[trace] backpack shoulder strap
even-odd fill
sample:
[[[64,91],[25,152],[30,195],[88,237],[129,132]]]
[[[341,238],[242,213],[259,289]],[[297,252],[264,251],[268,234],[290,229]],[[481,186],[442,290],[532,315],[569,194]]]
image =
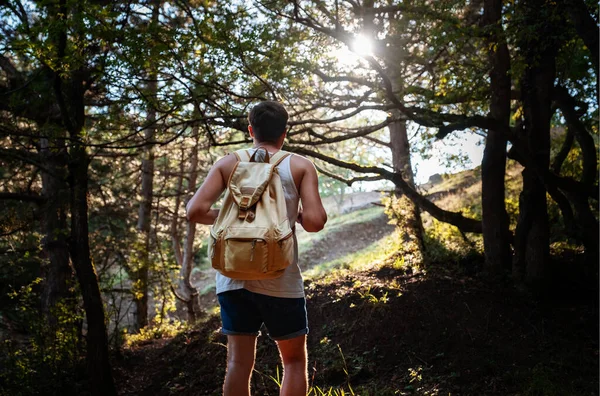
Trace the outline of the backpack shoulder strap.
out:
[[[249,162],[251,157],[250,156],[249,152],[245,149],[241,149],[234,152],[234,154],[240,162]]]
[[[291,153],[281,150],[279,150],[279,151],[270,157],[270,159],[269,163],[273,165],[273,167],[277,167],[285,158],[291,155]]]

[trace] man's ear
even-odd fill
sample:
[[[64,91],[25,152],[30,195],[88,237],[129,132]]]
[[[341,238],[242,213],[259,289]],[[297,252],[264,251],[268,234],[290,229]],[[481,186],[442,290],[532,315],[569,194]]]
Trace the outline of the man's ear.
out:
[[[253,138],[255,137],[254,134],[253,129],[251,125],[248,125],[248,130],[251,137]]]
[[[278,141],[279,148],[280,147],[282,147],[285,141],[287,134],[287,130],[288,132],[287,128],[282,135],[280,137]]]

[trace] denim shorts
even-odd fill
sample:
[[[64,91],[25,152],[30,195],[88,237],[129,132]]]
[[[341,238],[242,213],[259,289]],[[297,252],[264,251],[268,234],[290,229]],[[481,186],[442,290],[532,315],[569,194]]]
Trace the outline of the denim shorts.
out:
[[[257,336],[263,323],[267,329],[269,337],[274,340],[286,340],[308,333],[306,306],[305,298],[279,298],[251,292],[245,289],[238,289],[218,294],[222,323],[222,333],[226,335],[253,335]]]

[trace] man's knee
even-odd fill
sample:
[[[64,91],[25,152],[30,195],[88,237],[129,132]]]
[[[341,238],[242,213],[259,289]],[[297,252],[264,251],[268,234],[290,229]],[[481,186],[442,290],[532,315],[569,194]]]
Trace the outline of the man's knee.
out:
[[[307,360],[306,339],[306,335],[302,335],[293,339],[287,340],[278,341],[277,343],[279,348],[282,360],[284,365],[306,365]]]
[[[234,368],[250,372],[254,366],[256,337],[234,336],[228,336],[228,344],[227,365],[229,370]]]
[[[245,358],[245,357],[234,356],[230,356],[227,360],[227,367],[229,371],[234,370],[242,371],[247,372],[252,372],[254,365],[254,359]]]

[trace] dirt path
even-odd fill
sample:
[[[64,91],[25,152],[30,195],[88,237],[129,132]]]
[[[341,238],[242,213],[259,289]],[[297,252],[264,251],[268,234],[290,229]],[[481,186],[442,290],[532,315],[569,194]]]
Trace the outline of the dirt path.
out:
[[[328,262],[360,250],[368,246],[394,231],[394,226],[389,224],[387,215],[382,213],[381,215],[371,220],[371,221],[338,226],[336,230],[328,233],[322,238],[316,240],[311,247],[300,253],[299,262],[300,268],[305,271],[319,264]]]

